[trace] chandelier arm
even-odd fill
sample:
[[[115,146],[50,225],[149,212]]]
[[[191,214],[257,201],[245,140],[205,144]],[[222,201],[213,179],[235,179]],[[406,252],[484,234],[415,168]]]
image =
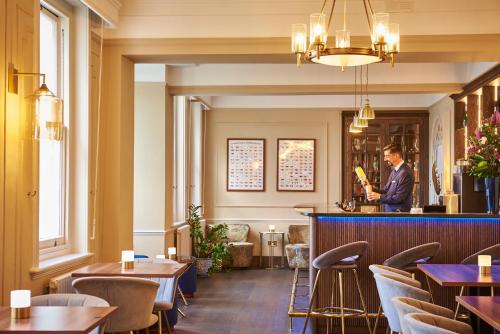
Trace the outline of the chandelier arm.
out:
[[[320,12],[323,13],[325,7],[327,2],[327,0],[324,0],[322,5],[321,10]]]
[[[371,16],[369,15],[369,11],[367,5],[367,1],[369,5],[370,4],[369,0],[363,0],[363,3],[367,20],[368,25],[369,29],[369,33],[371,36],[372,31],[372,27]],[[373,16],[373,11],[371,9],[371,4],[370,7],[370,11]]]
[[[375,15],[374,14],[371,4],[370,0],[363,0],[365,1],[369,4],[368,5],[371,16]]]
[[[331,22],[333,17],[333,13],[336,2],[336,0],[333,0],[332,6],[330,12],[328,21],[327,30],[328,31],[330,27]]]

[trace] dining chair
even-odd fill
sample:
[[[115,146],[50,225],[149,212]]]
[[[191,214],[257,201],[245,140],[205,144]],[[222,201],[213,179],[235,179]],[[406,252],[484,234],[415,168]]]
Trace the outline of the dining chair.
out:
[[[118,310],[112,314],[106,327],[106,332],[130,332],[149,328],[157,322],[158,318],[153,312],[153,307],[159,284],[149,279],[126,277],[85,277],[74,280],[72,283],[77,292],[99,297],[105,300],[112,306],[117,306]]]
[[[447,308],[423,301],[417,299],[406,297],[393,297],[392,301],[396,310],[397,311],[401,327],[401,334],[411,334],[411,332],[404,321],[404,315],[411,313],[428,313],[448,318],[449,319],[453,319],[454,313],[453,311]]]
[[[99,307],[106,307],[110,306],[108,302],[101,298],[94,296],[83,294],[59,294],[49,294],[31,297],[31,306],[69,306],[71,307],[76,306]],[[89,333],[91,334],[97,334],[103,333],[106,325],[99,326]]]
[[[405,316],[403,320],[411,332],[411,334],[473,334],[473,330],[471,326],[465,323],[444,317],[425,313],[410,313]]]

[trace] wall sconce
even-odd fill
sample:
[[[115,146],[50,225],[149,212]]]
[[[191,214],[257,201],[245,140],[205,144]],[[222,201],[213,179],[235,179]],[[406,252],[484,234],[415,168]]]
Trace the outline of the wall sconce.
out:
[[[122,252],[122,269],[133,269],[134,267],[134,251],[132,250],[125,250],[123,251]]]
[[[44,139],[60,141],[63,139],[63,131],[64,127],[63,118],[63,101],[50,91],[45,83],[45,74],[41,73],[21,73],[11,64],[9,64],[8,77],[8,91],[11,93],[18,94],[18,78],[22,76],[33,76],[42,77],[42,85],[34,92],[33,96],[35,100],[35,115],[33,127],[33,139]]]
[[[31,290],[14,290],[10,292],[10,297],[11,319],[25,319],[30,317],[31,297]]]
[[[479,271],[480,275],[490,275],[491,273],[491,256],[489,255],[479,255],[478,257],[478,261]]]
[[[176,258],[176,247],[169,247],[168,250],[168,257],[170,260],[174,260],[175,262]]]

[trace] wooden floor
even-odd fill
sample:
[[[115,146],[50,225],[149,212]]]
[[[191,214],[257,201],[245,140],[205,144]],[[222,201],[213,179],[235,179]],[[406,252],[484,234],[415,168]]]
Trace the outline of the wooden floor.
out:
[[[294,331],[290,333],[289,326],[290,322],[287,314],[292,281],[293,271],[286,269],[272,271],[263,269],[248,269],[219,273],[211,278],[198,278],[198,289],[194,298],[187,300],[190,304],[187,308],[187,318],[183,319],[179,317],[179,321],[175,328],[175,333],[180,334],[196,333],[241,334],[300,333],[303,325],[303,319],[294,319]]]

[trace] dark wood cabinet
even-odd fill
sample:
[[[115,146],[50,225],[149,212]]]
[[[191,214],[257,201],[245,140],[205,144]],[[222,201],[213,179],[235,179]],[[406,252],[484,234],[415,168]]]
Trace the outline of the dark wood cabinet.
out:
[[[428,111],[377,111],[375,120],[369,120],[369,126],[362,133],[354,134],[349,132],[349,127],[354,115],[354,111],[344,111],[342,115],[343,129],[343,141],[342,145],[343,153],[342,173],[343,177],[342,192],[344,200],[356,199],[358,212],[361,206],[368,204],[363,188],[354,171],[355,166],[361,166],[365,172],[368,179],[375,189],[384,187],[391,171],[390,167],[383,161],[383,147],[392,142],[401,144],[403,151],[403,159],[414,170],[415,182],[413,193],[413,205],[421,207],[428,203],[428,139],[429,135],[428,122]]]

